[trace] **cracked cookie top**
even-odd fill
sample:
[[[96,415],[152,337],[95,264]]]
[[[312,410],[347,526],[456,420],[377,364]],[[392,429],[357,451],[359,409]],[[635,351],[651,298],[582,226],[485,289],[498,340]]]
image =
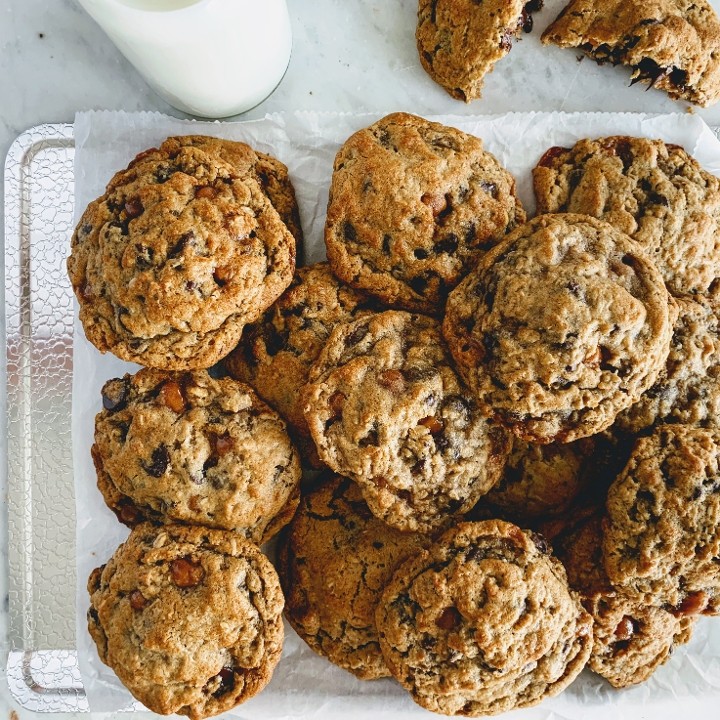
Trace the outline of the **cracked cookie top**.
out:
[[[137,526],[106,564],[94,571],[87,582],[91,605],[88,614],[88,627],[102,661],[113,669],[134,697],[151,710],[161,714],[178,713],[197,720],[224,712],[249,699],[267,685],[279,660],[283,642],[283,596],[275,570],[255,545],[231,532],[173,525],[157,526],[147,523]]]
[[[248,383],[287,420],[299,437],[301,446],[312,444],[301,401],[301,391],[307,382],[310,368],[317,358],[335,326],[368,312],[370,301],[366,294],[341,284],[332,273],[326,262],[299,268],[289,288],[268,310],[258,322],[246,327],[239,345],[226,359],[225,365],[233,377]],[[312,462],[316,453],[313,446],[310,453],[305,453]]]
[[[479,413],[476,404],[454,371],[437,322],[429,317],[391,310],[336,327],[313,368],[304,393],[306,418],[321,459],[333,470],[358,482],[373,514],[400,530],[430,531],[470,509],[498,480],[509,449],[509,438],[501,428],[492,427]]]
[[[258,318],[289,284],[295,268],[295,240],[252,175],[241,176],[233,165],[196,145],[170,145],[163,150],[151,150],[139,155],[127,169],[116,174],[101,197],[89,204],[74,233],[67,269],[80,306],[80,318],[87,337],[101,352],[110,351],[122,359],[168,370],[207,368],[230,352],[240,338],[243,325]]]
[[[328,260],[336,275],[346,283],[369,292],[393,307],[439,315],[447,294],[479,259],[487,248],[498,242],[507,232],[526,219],[516,192],[515,180],[483,146],[481,140],[458,130],[405,113],[394,113],[349,137],[336,156],[331,184],[325,232]]]
[[[299,500],[300,463],[281,418],[255,395],[251,388],[229,378],[215,380],[205,371],[173,373],[148,369],[106,383],[102,392],[104,409],[96,416],[92,454],[98,477],[98,486],[106,501],[121,521],[131,526],[145,519],[163,522],[183,522],[234,531],[258,543],[266,541],[291,519]]]
[[[620,136],[581,140],[570,149],[557,147],[549,149],[532,172],[539,213],[571,212],[590,215],[608,222],[637,241],[657,265],[671,293],[678,295],[715,293],[720,282],[720,180],[704,170],[683,148],[657,140]]]
[[[636,243],[610,225],[585,215],[541,215],[510,234],[507,239],[487,253],[480,263],[449,297],[442,330],[461,374],[477,396],[482,412],[529,442],[566,442],[595,434],[610,426],[618,413],[633,404],[656,380],[667,358],[676,310],[657,269]]]
[[[427,536],[395,530],[371,514],[357,485],[348,479],[334,476],[304,496],[297,513],[281,540],[278,570],[286,598],[286,617],[300,636],[313,650],[339,666],[366,680],[391,676],[380,651],[374,615],[381,593],[398,564],[430,544]]]
[[[627,466],[610,488],[607,499],[608,517],[604,526],[603,556],[605,568],[611,583],[627,593],[643,599],[649,604],[666,607],[678,615],[720,614],[720,479],[720,436],[717,431],[681,425],[669,425],[657,428],[652,435],[637,441]]]
[[[628,595],[612,586],[603,568],[602,559],[602,515],[597,513],[552,541],[554,550],[566,568],[570,586],[580,594],[584,607],[593,617],[593,648],[588,664],[589,668],[606,679],[615,687],[620,688],[640,683],[648,679],[656,669],[668,660],[674,648],[689,641],[695,619],[688,617],[677,617],[665,608],[652,606]]]
[[[487,0],[479,3],[475,0],[419,0],[416,39],[420,61],[427,73],[453,97],[468,102],[480,97],[484,76],[493,70],[495,63],[511,51],[513,39],[517,37],[521,30],[527,33],[532,32],[533,20],[531,13],[539,11],[543,5],[543,0]]]
[[[592,644],[591,620],[570,588],[561,563],[549,554],[545,542],[502,520],[461,524],[444,534],[432,547],[401,564],[382,596],[376,616],[382,652],[393,675],[411,694],[414,700],[426,709],[449,715],[479,716],[534,705],[564,689],[580,673],[588,658]]]
[[[572,0],[542,35],[543,44],[555,44],[561,47],[579,48],[599,63],[623,64],[631,67],[633,83],[640,81],[665,91],[674,99],[684,99],[705,107],[714,104],[720,97],[720,20],[708,0],[657,0],[639,3],[622,0]]]

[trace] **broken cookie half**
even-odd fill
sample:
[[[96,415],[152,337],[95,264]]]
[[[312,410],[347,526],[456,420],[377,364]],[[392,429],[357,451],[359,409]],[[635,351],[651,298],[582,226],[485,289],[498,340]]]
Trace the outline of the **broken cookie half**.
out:
[[[485,74],[492,70],[496,62],[504,57],[512,49],[512,41],[522,31],[529,33],[533,26],[532,13],[541,10],[544,0],[483,0],[419,0],[418,21],[416,36],[420,60],[427,73],[453,97],[469,102],[480,97]]]
[[[652,0],[648,2],[630,2],[626,0],[572,0],[542,36],[542,43],[571,48],[579,48],[601,65],[607,62],[626,65],[633,69],[632,83],[642,82],[666,91],[673,99],[683,99],[704,107],[714,104],[720,99],[720,20],[708,0]]]

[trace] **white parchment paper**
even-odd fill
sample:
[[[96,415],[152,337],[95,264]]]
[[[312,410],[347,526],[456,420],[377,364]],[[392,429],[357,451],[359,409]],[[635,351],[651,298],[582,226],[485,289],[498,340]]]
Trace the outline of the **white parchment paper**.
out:
[[[281,159],[288,167],[296,190],[306,241],[306,263],[324,259],[323,226],[333,159],[340,145],[351,133],[373,122],[379,115],[352,115],[307,113],[273,114],[262,120],[240,123],[194,123],[149,113],[90,112],[76,116],[75,194],[77,218],[91,200],[100,195],[114,172],[126,166],[136,154],[163,141],[168,135],[198,133],[244,141]],[[76,315],[74,344],[73,441],[77,519],[77,644],[84,683],[92,711],[104,712],[139,707],[110,670],[100,662],[84,621],[88,605],[86,581],[92,569],[105,562],[128,534],[105,505],[99,492],[90,455],[96,413],[101,409],[100,390],[106,380],[138,369],[109,355],[102,355],[87,342]],[[520,196],[530,214],[534,208],[530,170],[548,147],[569,146],[580,138],[616,134],[651,137],[682,145],[708,170],[720,176],[720,142],[701,120],[691,115],[518,113],[509,115],[477,117],[443,116],[432,118],[481,137],[487,148],[517,177]],[[691,713],[698,719],[720,717],[720,619],[698,621],[692,643],[677,650],[673,658],[642,686],[619,692],[587,671],[563,694],[535,708],[513,712],[517,720],[625,720],[673,718]],[[405,718],[436,717],[415,705],[398,685],[388,680],[363,682],[314,654],[286,624],[286,642],[282,659],[267,690],[229,714],[235,717],[262,720],[289,718]]]

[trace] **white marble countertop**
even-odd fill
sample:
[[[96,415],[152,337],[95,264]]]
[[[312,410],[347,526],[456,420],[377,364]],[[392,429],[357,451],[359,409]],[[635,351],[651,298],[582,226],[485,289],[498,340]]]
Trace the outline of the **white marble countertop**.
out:
[[[486,80],[483,99],[467,105],[452,99],[423,72],[417,58],[414,35],[417,0],[288,0],[293,24],[294,41],[291,63],[281,84],[269,99],[242,117],[252,119],[273,111],[303,110],[355,112],[404,110],[428,115],[437,113],[478,114],[536,110],[647,112],[688,112],[687,104],[674,102],[658,90],[644,91],[643,85],[629,86],[629,71],[623,68],[601,67],[571,51],[540,47],[539,36],[563,5],[563,0],[546,0],[546,9],[535,16],[535,31],[522,39]],[[74,0],[1,0],[0,5],[0,154],[4,157],[13,139],[26,128],[43,123],[72,121],[77,109],[155,110],[181,115],[157,97]],[[3,549],[3,567],[0,576],[0,651],[5,644],[6,590],[6,490],[3,485],[0,544]],[[34,715],[13,703],[3,677],[0,681],[0,720],[15,712],[24,719]],[[711,125],[720,125],[720,103],[715,108],[695,111]],[[720,12],[720,0],[710,1]],[[4,335],[4,316],[0,321],[0,329]],[[0,653],[4,667],[5,653]]]

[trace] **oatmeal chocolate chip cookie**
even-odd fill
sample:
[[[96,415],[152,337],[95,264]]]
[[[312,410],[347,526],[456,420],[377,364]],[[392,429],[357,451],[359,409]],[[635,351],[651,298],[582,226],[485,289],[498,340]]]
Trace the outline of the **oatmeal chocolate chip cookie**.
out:
[[[295,268],[295,241],[257,182],[250,176],[241,177],[233,166],[200,147],[184,146],[170,150],[152,150],[142,154],[110,181],[105,194],[89,205],[75,231],[67,269],[80,306],[80,317],[89,340],[102,352],[111,351],[122,359],[168,370],[207,368],[229,353],[239,340],[244,325],[257,319],[288,286]]]
[[[516,438],[502,478],[481,500],[481,504],[488,504],[500,510],[504,517],[525,521],[538,518],[547,518],[563,514],[585,489],[587,477],[586,466],[594,451],[595,443],[593,438],[585,438],[569,444],[554,443],[547,445],[530,444]]]
[[[187,146],[197,147],[209,154],[219,158],[233,166],[241,178],[250,176],[258,181],[264,192],[296,240],[298,255],[303,243],[303,238],[298,207],[293,186],[288,174],[288,168],[276,158],[256,150],[245,143],[200,135],[169,137],[159,148],[159,152],[173,155]]]
[[[678,298],[679,315],[674,330],[667,362],[656,383],[641,396],[640,400],[618,416],[616,425],[626,431],[636,434],[659,423],[677,423],[707,427],[720,427],[720,303],[697,295],[695,298]]]
[[[607,62],[629,66],[633,70],[632,83],[643,82],[665,91],[674,99],[683,99],[704,107],[714,104],[720,97],[720,20],[708,0],[655,0],[651,2],[628,2],[624,0],[572,0],[556,20],[542,35],[543,43],[568,48],[579,48],[601,65]]]
[[[446,296],[486,250],[526,218],[516,193],[515,180],[484,148],[479,139],[458,130],[405,113],[395,113],[348,138],[335,159],[325,231],[328,259],[334,272],[344,282],[373,294],[390,306],[433,314],[440,314]]]
[[[509,438],[501,428],[491,427],[478,411],[476,404],[458,378],[442,340],[438,323],[429,317],[390,310],[341,325],[333,331],[310,374],[310,381],[304,392],[306,418],[321,459],[335,471],[359,483],[366,501],[374,515],[400,530],[429,531],[444,525],[450,518],[468,511],[499,479],[509,448]]]
[[[522,31],[529,33],[533,27],[532,13],[541,10],[544,0],[489,0],[479,3],[475,0],[419,0],[418,21],[416,33],[417,47],[421,63],[426,72],[453,97],[469,102],[480,97],[484,76],[493,70],[495,63],[511,51],[513,39]]]
[[[197,720],[224,712],[249,699],[266,686],[281,655],[283,640],[283,596],[275,570],[255,545],[231,532],[173,525],[157,526],[147,523],[137,526],[105,566],[95,569],[88,581],[91,605],[88,614],[88,627],[102,661],[113,669],[134,697],[152,711],[162,714],[178,713]]]
[[[299,502],[300,462],[280,417],[257,397],[250,387],[228,378],[214,380],[206,371],[174,373],[145,369],[134,375],[108,381],[102,391],[104,409],[96,416],[92,454],[98,477],[98,486],[106,501],[121,521],[130,526],[146,519],[161,522],[182,522],[233,531],[257,543],[265,542],[290,520]]]
[[[481,411],[529,442],[567,442],[595,434],[610,426],[616,415],[634,402],[654,383],[666,361],[676,312],[657,268],[632,240],[608,224],[584,215],[542,215],[518,229],[489,253],[449,297],[442,329],[461,374],[479,399]]]
[[[602,566],[602,514],[596,513],[553,541],[553,547],[566,569],[570,586],[580,594],[584,607],[593,617],[594,644],[588,664],[589,668],[606,679],[615,687],[620,688],[639,683],[648,679],[658,667],[667,662],[675,646],[686,643],[690,640],[694,618],[678,617],[662,607],[654,607],[632,598],[612,586]]]
[[[315,467],[319,462],[303,412],[300,392],[307,382],[309,371],[336,325],[367,313],[370,303],[367,295],[341,284],[332,273],[327,263],[322,262],[311,266],[299,268],[289,288],[258,322],[245,328],[241,342],[224,363],[232,376],[249,384],[284,417],[294,430],[301,449],[306,448],[304,455]]]
[[[532,172],[539,213],[571,212],[590,215],[608,222],[637,241],[655,262],[671,292],[675,295],[705,293],[718,290],[720,275],[720,180],[704,170],[683,148],[657,140],[619,136],[593,140],[583,139],[570,149],[555,147],[546,153]]]
[[[373,516],[364,501],[357,484],[336,475],[303,497],[299,510],[280,543],[278,571],[286,597],[286,618],[304,641],[316,652],[364,680],[391,676],[380,651],[374,615],[382,591],[398,564],[430,544],[427,536],[395,530]]]
[[[628,465],[609,490],[607,501],[608,516],[604,528],[603,556],[605,568],[611,583],[630,595],[638,597],[653,605],[665,606],[679,616],[720,613],[720,454],[720,436],[717,431],[680,425],[658,427],[651,436],[638,439]]]
[[[530,706],[559,693],[582,671],[592,647],[592,620],[569,587],[561,563],[547,552],[547,544],[511,524],[500,521],[461,524],[444,534],[430,549],[401,564],[382,596],[376,616],[382,651],[391,672],[423,708],[449,715],[480,716]]]

